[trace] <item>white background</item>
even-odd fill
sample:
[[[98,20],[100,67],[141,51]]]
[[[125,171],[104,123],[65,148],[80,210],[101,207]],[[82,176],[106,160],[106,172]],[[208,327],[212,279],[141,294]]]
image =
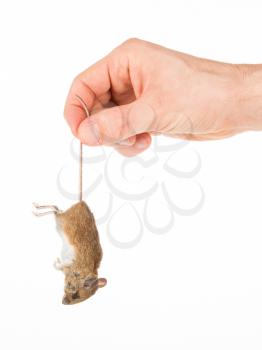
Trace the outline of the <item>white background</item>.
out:
[[[71,189],[77,186],[77,164],[71,158],[69,148],[72,137],[63,119],[63,110],[65,98],[73,77],[129,37],[137,37],[195,55],[229,62],[262,63],[262,6],[261,1],[163,1],[80,1],[22,1],[2,0],[0,4],[0,138],[1,144],[0,201],[1,211],[0,258],[1,266],[0,289],[0,348],[5,349],[113,349],[250,349],[262,349],[262,223],[261,219],[262,197],[261,133],[247,133],[222,141],[189,144],[187,149],[197,151],[202,161],[202,167],[196,178],[180,186],[174,178],[174,198],[187,207],[194,199],[194,181],[201,184],[205,193],[205,205],[195,216],[183,217],[175,214],[175,224],[168,234],[156,235],[144,228],[142,240],[133,248],[125,250],[115,247],[108,238],[107,223],[99,226],[104,253],[100,275],[108,279],[108,285],[88,301],[71,307],[62,305],[63,275],[53,269],[52,264],[60,249],[60,240],[55,230],[53,217],[37,219],[31,215],[31,202],[58,204],[63,209],[74,203],[63,197],[56,187],[57,172],[67,163],[71,175],[65,177]],[[115,237],[128,237],[135,225],[130,209],[117,217],[112,225]],[[96,216],[102,215],[106,206],[109,189],[104,182],[87,200]],[[102,161],[97,167],[85,165],[85,187],[105,168]],[[134,163],[129,168],[130,183],[139,182],[137,175],[150,176],[149,172]],[[185,155],[174,165],[190,170],[191,157],[184,148]],[[161,162],[150,172],[159,182],[164,178]],[[149,213],[151,220],[165,217],[155,206]],[[142,218],[142,203],[133,203],[138,215]],[[115,166],[111,178],[116,180],[119,170]],[[114,210],[122,203],[115,195]],[[154,203],[160,201],[161,192],[157,192]],[[98,150],[86,149],[88,155]],[[152,148],[145,156],[152,154]],[[119,155],[118,162],[124,161]]]

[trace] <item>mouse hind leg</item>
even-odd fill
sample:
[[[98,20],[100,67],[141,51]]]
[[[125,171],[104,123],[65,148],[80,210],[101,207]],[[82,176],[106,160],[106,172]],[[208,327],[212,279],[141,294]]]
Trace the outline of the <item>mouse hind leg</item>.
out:
[[[50,214],[56,214],[61,212],[61,210],[59,210],[57,206],[53,205],[40,205],[36,203],[33,203],[33,205],[35,208],[36,210],[32,212],[36,216],[44,216]],[[45,211],[46,209],[50,209],[46,211]]]

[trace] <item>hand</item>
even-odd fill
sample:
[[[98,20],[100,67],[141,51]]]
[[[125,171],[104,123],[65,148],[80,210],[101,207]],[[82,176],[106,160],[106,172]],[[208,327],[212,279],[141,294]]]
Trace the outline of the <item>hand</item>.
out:
[[[168,49],[151,43],[136,39],[130,39],[115,49],[104,58],[77,76],[72,85],[65,106],[65,117],[70,126],[73,133],[85,144],[92,146],[101,144],[112,145],[123,154],[127,156],[133,156],[145,150],[150,144],[152,134],[160,133],[169,136],[183,138],[191,140],[211,140],[223,138],[247,130],[262,129],[262,70],[260,65],[236,65],[217,62],[195,57]],[[87,119],[81,104],[75,95],[81,96],[92,115]]]

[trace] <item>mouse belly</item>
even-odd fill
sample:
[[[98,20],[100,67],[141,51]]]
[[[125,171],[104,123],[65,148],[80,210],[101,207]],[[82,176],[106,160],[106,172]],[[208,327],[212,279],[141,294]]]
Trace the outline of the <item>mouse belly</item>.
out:
[[[73,262],[75,257],[75,253],[74,248],[69,242],[66,236],[62,233],[62,240],[63,244],[61,252],[61,261],[63,265],[71,265]]]
[[[75,258],[75,251],[73,245],[71,244],[70,243],[67,237],[63,231],[57,225],[57,230],[62,240],[62,244],[61,257],[60,261],[63,266],[68,266],[72,264]]]

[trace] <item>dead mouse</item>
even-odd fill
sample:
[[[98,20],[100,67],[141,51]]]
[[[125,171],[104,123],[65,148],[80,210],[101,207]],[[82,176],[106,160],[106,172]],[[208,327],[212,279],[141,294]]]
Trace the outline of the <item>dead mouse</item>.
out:
[[[99,239],[98,233],[93,215],[86,203],[84,201],[80,201],[65,211],[61,211],[55,206],[42,206],[34,204],[37,211],[33,213],[37,216],[41,216],[53,213],[55,216],[57,228],[63,242],[63,246],[61,254],[61,258],[57,258],[54,264],[55,268],[64,272],[65,276],[65,294],[63,298],[63,304],[74,304],[85,300],[94,294],[99,288],[106,286],[106,279],[102,278],[98,278],[98,270],[102,257],[102,250]],[[47,209],[49,211],[42,211]]]
[[[41,216],[54,213],[58,232],[61,236],[63,243],[61,258],[56,260],[55,267],[65,273],[65,285],[64,289],[65,293],[62,302],[67,305],[75,304],[85,300],[94,294],[100,288],[105,286],[107,282],[105,278],[98,278],[98,270],[102,257],[102,250],[94,217],[88,206],[82,199],[82,143],[80,143],[80,171],[79,176],[80,193],[78,202],[65,211],[60,210],[57,206],[51,205],[42,205],[34,204],[36,211],[33,213],[37,216]],[[80,96],[76,96],[88,118],[89,114],[86,104]]]

